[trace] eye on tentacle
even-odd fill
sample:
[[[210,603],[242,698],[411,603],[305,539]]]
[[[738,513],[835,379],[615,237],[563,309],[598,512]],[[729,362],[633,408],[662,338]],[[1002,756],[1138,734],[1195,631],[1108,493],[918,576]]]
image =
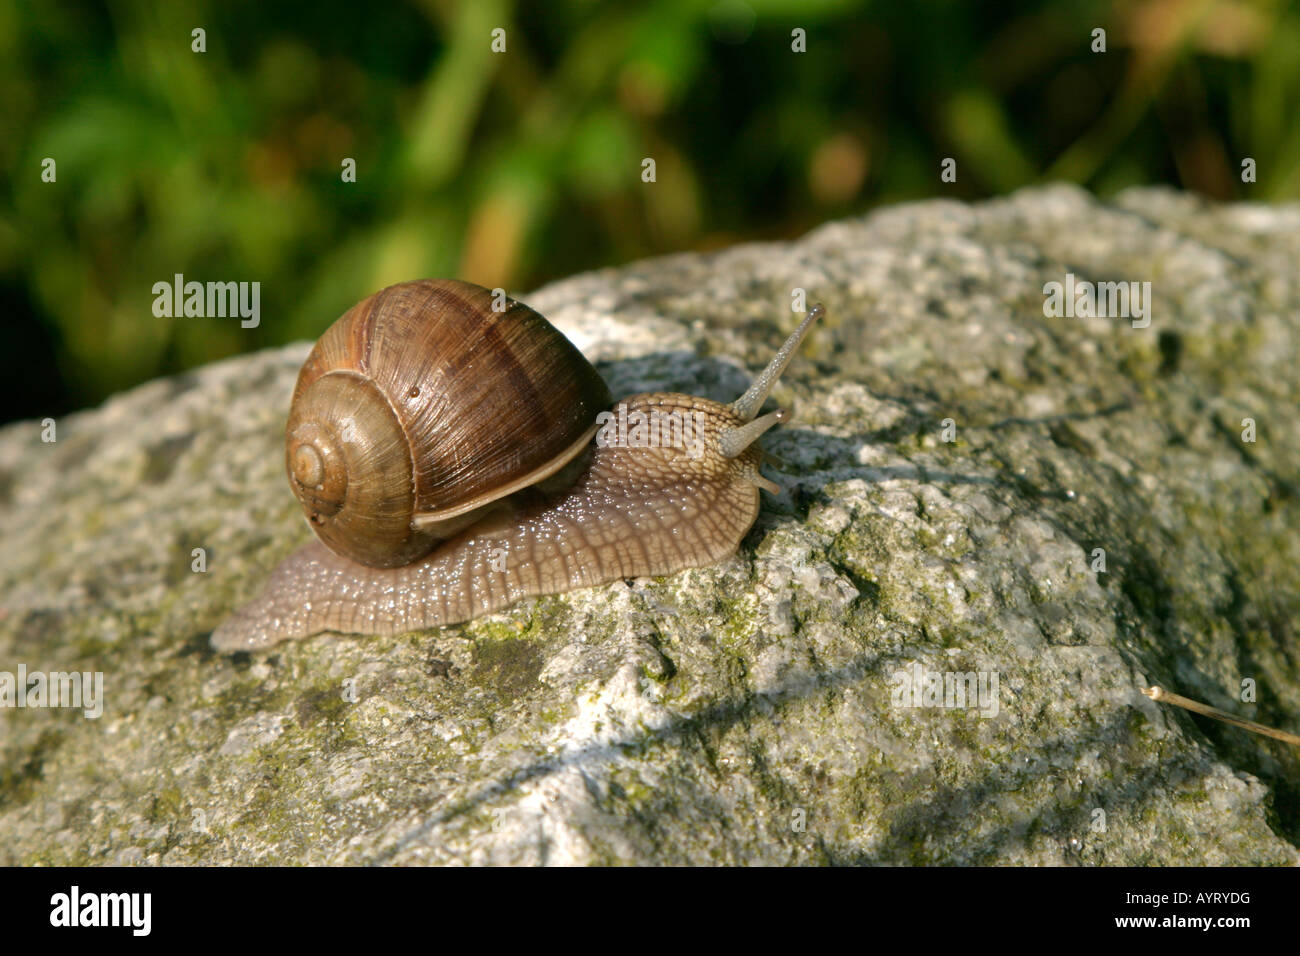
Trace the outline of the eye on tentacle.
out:
[[[768,365],[741,397],[732,403],[730,407],[735,414],[746,422],[752,421],[778,379],[790,362],[814,322],[825,314],[825,307],[820,303],[816,303],[809,311],[799,326],[789,337]]]
[[[820,303],[815,303],[798,327],[789,337],[765,369],[759,374],[746,392],[728,407],[747,424],[725,430],[718,438],[719,450],[723,457],[733,460],[770,428],[788,419],[790,413],[782,408],[760,417],[754,418],[777,381],[797,351],[812,325],[817,319],[825,315],[825,307]],[[765,490],[776,493],[780,490],[775,484],[764,478],[755,469],[752,477],[747,475],[752,482]]]

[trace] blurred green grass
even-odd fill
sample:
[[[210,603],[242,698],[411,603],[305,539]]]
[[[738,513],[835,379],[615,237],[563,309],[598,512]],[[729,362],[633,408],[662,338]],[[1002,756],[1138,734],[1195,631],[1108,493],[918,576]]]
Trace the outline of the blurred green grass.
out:
[[[1104,195],[1136,183],[1168,183],[1218,199],[1278,200],[1300,196],[1300,14],[1295,5],[1265,0],[1166,0],[1013,2],[796,0],[513,3],[505,0],[388,3],[64,3],[0,0],[0,167],[0,302],[11,337],[0,382],[0,420],[59,414],[146,379],[256,348],[315,336],[350,304],[386,284],[419,276],[451,276],[522,292],[552,278],[664,252],[800,234],[820,222],[907,198],[987,196],[1044,180],[1074,180]],[[261,326],[244,330],[236,319],[154,317],[152,285],[177,273],[188,279],[261,282]],[[1239,163],[1247,155],[1258,162],[1258,182],[1242,184]],[[956,158],[958,181],[940,182],[940,159]],[[807,31],[807,54],[791,53],[791,30]],[[657,182],[641,182],[642,158],[656,159]],[[57,160],[57,183],[40,180],[45,156]],[[1107,53],[1091,52],[1092,31],[1107,30]],[[191,52],[193,28],[206,29],[206,53]],[[356,160],[357,182],[340,180],[345,157]],[[506,53],[489,47],[496,27],[506,29]]]

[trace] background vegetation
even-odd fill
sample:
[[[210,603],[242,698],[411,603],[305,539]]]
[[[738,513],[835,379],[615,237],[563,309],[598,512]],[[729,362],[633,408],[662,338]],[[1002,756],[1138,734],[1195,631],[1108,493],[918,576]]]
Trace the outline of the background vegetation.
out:
[[[389,283],[419,276],[454,276],[523,293],[551,278],[658,253],[800,234],[819,222],[913,197],[983,197],[1045,180],[1072,180],[1105,195],[1133,183],[1168,183],[1216,198],[1285,199],[1300,193],[1300,10],[1275,0],[1055,0],[979,4],[965,0],[726,0],[390,2],[69,2],[0,0],[0,169],[0,302],[8,335],[0,378],[0,420],[57,414],[151,377],[276,343],[315,336],[354,301]],[[190,279],[260,281],[262,322],[256,330],[219,318],[158,319],[152,313],[152,285],[180,272]],[[1246,155],[1258,162],[1258,183],[1242,184],[1239,164]],[[957,159],[957,183],[940,182],[939,161]],[[41,182],[42,158],[57,159],[58,183]],[[656,158],[658,182],[642,184],[640,162]],[[488,47],[494,27],[507,28],[507,53]],[[807,30],[807,54],[791,53],[793,28]],[[1107,53],[1091,52],[1092,29],[1107,30]],[[357,182],[341,182],[343,158],[356,158]],[[206,53],[191,52],[193,28],[206,29]]]

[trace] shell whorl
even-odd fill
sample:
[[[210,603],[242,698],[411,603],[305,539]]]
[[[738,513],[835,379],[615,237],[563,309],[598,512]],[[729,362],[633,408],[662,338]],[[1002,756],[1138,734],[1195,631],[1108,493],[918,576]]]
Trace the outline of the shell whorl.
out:
[[[317,379],[294,401],[286,430],[286,466],[290,482],[314,531],[333,551],[370,566],[389,567],[405,564],[428,551],[432,543],[428,536],[411,528],[414,510],[412,454],[408,439],[391,405],[373,381],[350,371],[334,371]]]
[[[299,374],[286,433],[286,471],[312,528],[333,551],[369,566],[390,567],[407,563],[467,525],[486,505],[555,474],[580,453],[594,432],[596,415],[610,403],[609,391],[593,367],[545,318],[521,303],[496,299],[488,289],[452,280],[422,280],[388,287],[354,306],[320,337]]]

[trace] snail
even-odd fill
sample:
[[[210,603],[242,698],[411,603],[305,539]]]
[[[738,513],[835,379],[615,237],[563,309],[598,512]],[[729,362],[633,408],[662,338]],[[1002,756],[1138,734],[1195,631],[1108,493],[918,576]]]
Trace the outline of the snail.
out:
[[[389,634],[459,623],[503,608],[525,597],[559,593],[633,577],[665,575],[718,562],[734,553],[759,513],[760,489],[777,493],[781,488],[761,475],[760,435],[787,417],[785,410],[756,415],[823,307],[815,305],[743,396],[728,405],[677,393],[631,395],[611,411],[609,390],[590,362],[538,312],[476,285],[450,280],[421,280],[390,286],[355,305],[320,336],[298,375],[286,428],[286,471],[316,537],[275,568],[261,594],[218,626],[210,640],[218,651],[257,650],[324,631]]]

